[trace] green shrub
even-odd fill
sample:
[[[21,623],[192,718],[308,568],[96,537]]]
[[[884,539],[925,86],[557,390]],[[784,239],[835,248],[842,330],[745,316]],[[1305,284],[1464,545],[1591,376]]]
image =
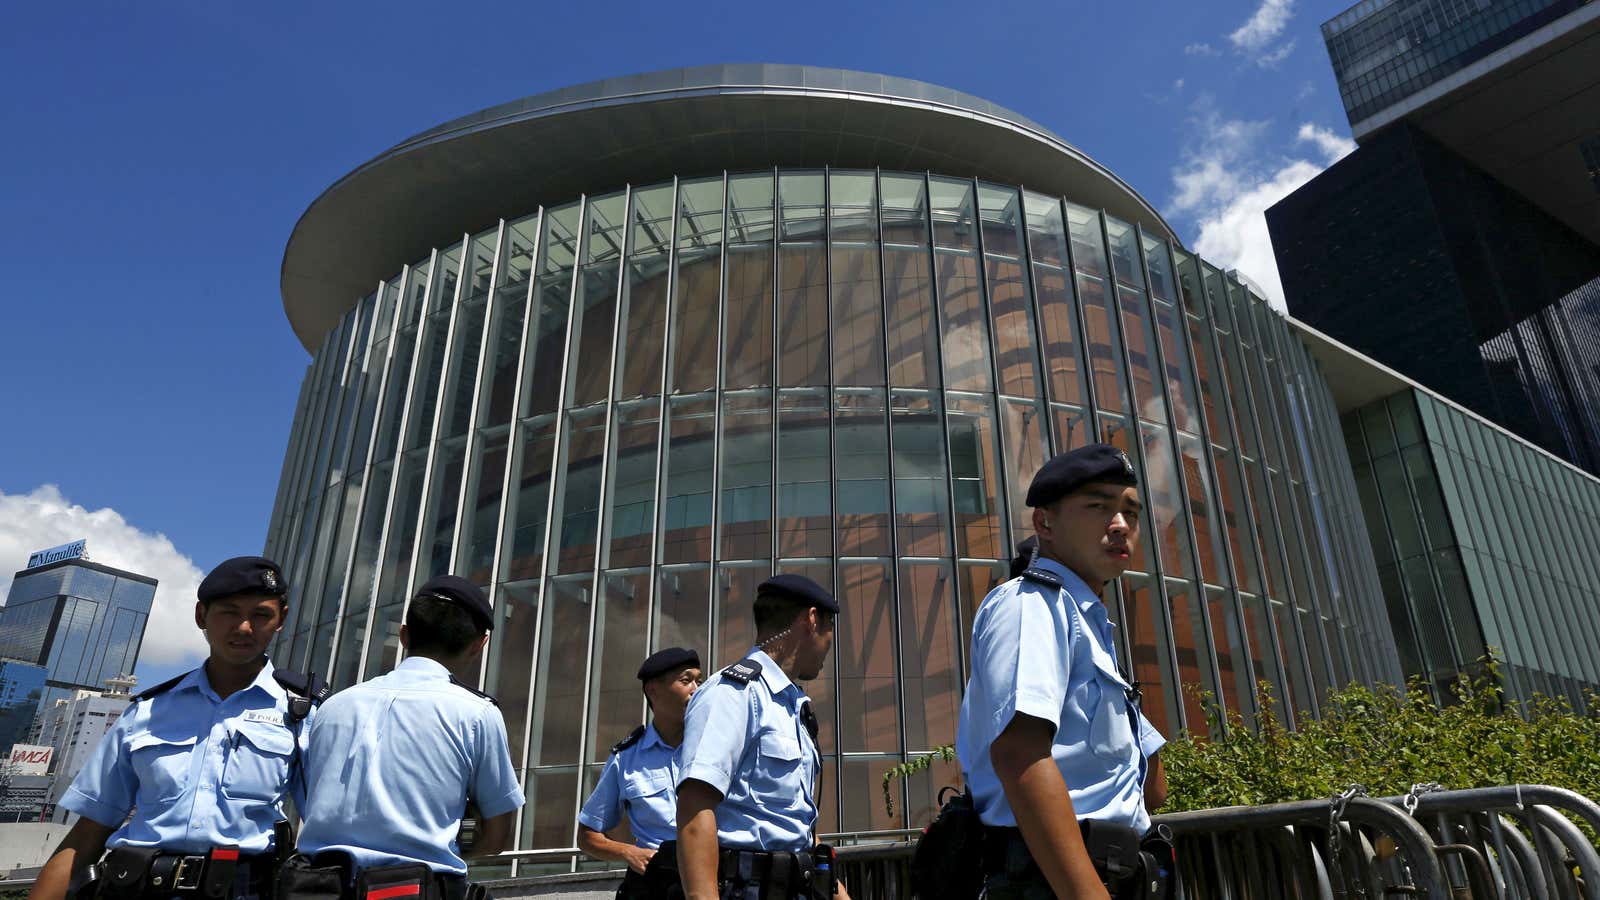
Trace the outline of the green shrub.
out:
[[[1276,701],[1264,681],[1259,690],[1258,713],[1248,725],[1236,711],[1223,718],[1212,696],[1196,693],[1208,714],[1209,737],[1183,733],[1171,740],[1161,753],[1169,787],[1165,812],[1325,798],[1359,783],[1373,796],[1405,794],[1416,783],[1436,782],[1448,789],[1517,784],[1549,784],[1600,799],[1600,718],[1577,714],[1566,700],[1537,697],[1524,711],[1506,702],[1494,660],[1488,659],[1457,680],[1441,705],[1420,680],[1404,688],[1353,685],[1331,692],[1322,705],[1322,718],[1302,717],[1291,731],[1278,718]],[[884,777],[885,802],[893,779],[908,776],[954,754],[949,747],[890,770]]]

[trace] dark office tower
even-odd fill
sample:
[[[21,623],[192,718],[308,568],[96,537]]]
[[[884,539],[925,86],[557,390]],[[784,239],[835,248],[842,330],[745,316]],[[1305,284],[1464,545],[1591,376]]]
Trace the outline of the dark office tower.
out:
[[[46,681],[39,709],[50,709],[56,699],[69,698],[78,690],[104,690],[106,679],[133,672],[157,585],[157,580],[78,558],[66,558],[19,571],[15,575],[4,609],[0,609],[0,656],[46,667]]]
[[[1600,65],[1600,4],[1426,0],[1366,1],[1325,23],[1323,30],[1359,149],[1266,212],[1290,311],[1297,317],[1590,472],[1600,472]]]

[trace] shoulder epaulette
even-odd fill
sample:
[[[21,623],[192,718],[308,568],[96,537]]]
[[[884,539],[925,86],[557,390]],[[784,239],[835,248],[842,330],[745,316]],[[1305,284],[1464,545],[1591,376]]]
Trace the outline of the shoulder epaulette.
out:
[[[636,744],[642,739],[646,732],[646,726],[640,724],[624,738],[611,748],[611,753],[616,754]]]
[[[185,678],[190,673],[186,672],[150,688],[132,697],[130,702],[137,702],[155,697],[168,691],[173,688]]]
[[[450,683],[467,691],[472,694],[487,700],[493,705],[498,706],[497,700],[491,695],[475,688],[459,680],[452,674],[449,679]]]
[[[1035,566],[1031,566],[1022,572],[1020,578],[1058,590],[1063,587],[1063,581],[1059,576],[1045,568]]]
[[[742,687],[747,685],[761,674],[762,668],[761,664],[752,658],[746,658],[729,666],[720,673],[725,680],[730,681]]]
[[[288,707],[288,716],[291,725],[306,718],[313,707],[326,699],[332,691],[326,682],[315,673],[306,674],[290,669],[274,667],[273,678],[290,695]]]

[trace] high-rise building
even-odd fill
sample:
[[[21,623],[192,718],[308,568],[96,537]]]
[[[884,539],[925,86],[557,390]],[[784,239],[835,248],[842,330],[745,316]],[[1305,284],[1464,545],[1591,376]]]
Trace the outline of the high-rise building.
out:
[[[1359,148],[1266,212],[1289,309],[1296,317],[1591,473],[1600,473],[1600,65],[1600,4],[1568,0],[1364,0],[1324,24],[1323,32]]]
[[[57,700],[51,708],[41,711],[39,743],[53,748],[52,763],[44,806],[44,815],[51,821],[68,824],[77,817],[59,806],[59,802],[86,760],[131,702],[130,689],[134,684],[131,678],[111,679],[102,691],[78,690],[70,697]]]
[[[1039,124],[976,97],[907,79],[807,67],[750,65],[676,70],[574,87],[485,110],[404,141],[336,182],[300,218],[284,256],[282,290],[288,320],[310,354],[265,549],[286,566],[296,595],[273,658],[345,686],[393,667],[403,606],[413,587],[442,570],[466,575],[490,590],[498,622],[481,672],[462,673],[498,696],[529,799],[518,847],[572,847],[576,807],[616,740],[645,717],[633,670],[651,649],[685,643],[718,668],[749,650],[752,588],[774,571],[803,572],[835,590],[843,606],[828,672],[806,687],[819,708],[824,769],[821,832],[893,827],[926,820],[948,769],[913,778],[888,814],[880,797],[884,770],[953,741],[972,615],[1028,529],[1025,487],[1047,456],[1101,438],[1126,449],[1144,474],[1145,547],[1108,599],[1148,713],[1167,734],[1206,725],[1189,683],[1248,717],[1261,679],[1288,713],[1314,715],[1328,686],[1402,676],[1333,396],[1301,338],[1240,281],[1187,251],[1153,207],[1106,168]]]
[[[1266,214],[1288,304],[1335,390],[1395,636],[1406,672],[1440,686],[1491,649],[1502,658],[1508,691],[1524,701],[1536,693],[1565,696],[1582,708],[1600,670],[1589,649],[1600,579],[1588,557],[1600,460],[1600,65],[1600,4],[1561,0],[1364,0],[1325,23],[1323,32],[1358,148],[1274,206]],[[1546,539],[1531,539],[1522,514],[1560,521]],[[1384,384],[1352,400],[1345,382]],[[1388,382],[1373,374],[1373,360],[1392,368]]]
[[[71,556],[16,572],[4,608],[0,610],[0,656],[44,666],[47,679],[39,704],[40,711],[52,708],[56,700],[71,697],[78,690],[100,691],[108,679],[133,672],[157,585],[156,579]]]

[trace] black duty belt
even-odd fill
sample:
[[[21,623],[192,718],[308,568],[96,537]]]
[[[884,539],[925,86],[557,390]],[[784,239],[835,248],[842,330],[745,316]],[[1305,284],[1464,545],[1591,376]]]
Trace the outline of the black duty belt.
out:
[[[756,883],[792,886],[808,884],[815,865],[808,852],[764,851],[724,848],[719,851],[719,879],[750,884]]]
[[[243,854],[235,847],[217,847],[203,853],[186,854],[163,851],[159,848],[125,846],[111,850],[101,865],[102,890],[108,895],[120,898],[139,898],[177,895],[220,900],[233,896],[238,872],[243,868],[254,885],[269,882],[275,858],[268,854]]]

